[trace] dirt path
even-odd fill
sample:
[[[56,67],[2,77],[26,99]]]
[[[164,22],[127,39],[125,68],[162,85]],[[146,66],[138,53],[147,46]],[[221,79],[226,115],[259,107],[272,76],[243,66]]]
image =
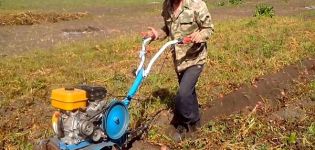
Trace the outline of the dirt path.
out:
[[[284,101],[285,97],[287,91],[292,88],[295,84],[300,83],[307,83],[307,81],[314,80],[315,74],[315,57],[309,59],[296,63],[298,64],[291,65],[276,73],[268,76],[261,77],[250,86],[246,86],[241,88],[240,89],[213,102],[208,106],[203,109],[202,115],[203,124],[214,118],[218,116],[229,115],[233,113],[238,112],[247,107],[254,107],[257,103],[267,101],[272,105],[276,107],[281,107]]]
[[[0,28],[0,55],[5,55],[18,54],[29,50],[38,49],[48,49],[60,44],[83,40],[99,41],[111,37],[137,31],[143,30],[153,22],[157,22],[160,17],[153,17],[149,14],[139,15],[143,12],[148,12],[147,8],[139,9],[135,8],[113,9],[105,8],[90,8],[86,10],[91,16],[80,20],[70,21],[51,24],[44,24],[28,26],[5,26]],[[154,9],[154,6],[149,5],[148,7]],[[152,22],[146,22],[150,19]]]
[[[82,9],[76,11],[87,12],[91,15],[84,19],[57,23],[53,24],[44,24],[28,26],[5,26],[0,28],[0,56],[3,56],[15,54],[19,55],[21,53],[36,49],[49,49],[57,45],[71,42],[86,41],[101,41],[117,36],[134,32],[145,31],[147,26],[153,26],[158,27],[162,25],[162,18],[159,16],[161,4],[157,4],[148,4],[144,6],[120,8],[109,8],[99,7]],[[282,1],[280,2],[276,0],[265,0],[263,1],[251,0],[240,6],[230,7],[218,7],[210,10],[214,21],[218,22],[222,20],[233,19],[248,17],[252,17],[255,6],[258,3],[268,3],[273,5],[276,11],[276,15],[297,15],[306,11],[305,7],[310,5],[310,0],[291,0],[286,3]],[[216,4],[219,0],[209,0],[210,2]]]

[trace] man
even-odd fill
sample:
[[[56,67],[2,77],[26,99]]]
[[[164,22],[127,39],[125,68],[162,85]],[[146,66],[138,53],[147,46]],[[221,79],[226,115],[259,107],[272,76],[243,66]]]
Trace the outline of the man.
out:
[[[196,127],[199,125],[200,119],[199,109],[195,87],[199,77],[204,67],[207,55],[207,41],[214,30],[210,14],[205,3],[201,0],[164,0],[162,15],[163,16],[165,25],[160,32],[150,26],[147,34],[155,40],[169,38],[173,40],[186,37],[190,37],[192,39],[192,43],[188,44],[177,45],[172,48],[173,58],[178,79],[179,87],[175,100],[175,106],[173,123],[179,133],[186,131],[195,131]]]

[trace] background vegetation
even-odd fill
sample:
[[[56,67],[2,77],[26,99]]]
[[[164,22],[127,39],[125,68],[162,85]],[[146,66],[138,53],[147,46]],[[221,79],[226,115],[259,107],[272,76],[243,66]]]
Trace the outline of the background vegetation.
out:
[[[115,6],[121,6],[121,7],[133,5],[138,5],[156,2],[161,2],[164,0],[125,0],[121,1],[113,0],[43,0],[45,1],[39,0],[0,0],[0,9],[7,10],[51,10],[76,9],[86,7],[95,6],[93,7],[110,6],[108,7]]]

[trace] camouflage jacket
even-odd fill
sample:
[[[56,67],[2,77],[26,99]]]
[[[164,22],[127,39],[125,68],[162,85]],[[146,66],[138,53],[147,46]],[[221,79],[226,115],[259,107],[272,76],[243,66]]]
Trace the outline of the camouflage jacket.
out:
[[[203,64],[206,62],[207,52],[207,44],[206,42],[209,38],[213,31],[213,25],[211,20],[211,16],[209,12],[205,3],[201,0],[183,0],[182,6],[179,11],[179,15],[177,16],[174,15],[172,6],[171,5],[170,0],[165,0],[163,7],[162,16],[164,19],[165,26],[161,29],[164,31],[165,35],[172,39],[172,40],[185,37],[195,32],[199,32],[202,36],[204,43],[196,43],[181,45],[176,45],[172,48],[174,64],[177,72],[181,72],[191,66],[199,64]]]

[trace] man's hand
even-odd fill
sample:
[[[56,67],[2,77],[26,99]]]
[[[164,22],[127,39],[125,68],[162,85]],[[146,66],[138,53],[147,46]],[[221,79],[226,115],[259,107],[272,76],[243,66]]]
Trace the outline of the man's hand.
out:
[[[143,32],[142,35],[144,38],[149,37],[153,38],[151,39],[153,40],[157,40],[159,35],[158,34],[157,30],[156,29],[152,27],[148,27],[148,31],[147,32]]]
[[[188,36],[189,37],[193,40],[191,41],[195,43],[200,43],[204,42],[204,41],[200,32],[196,31],[198,32],[195,32]]]

